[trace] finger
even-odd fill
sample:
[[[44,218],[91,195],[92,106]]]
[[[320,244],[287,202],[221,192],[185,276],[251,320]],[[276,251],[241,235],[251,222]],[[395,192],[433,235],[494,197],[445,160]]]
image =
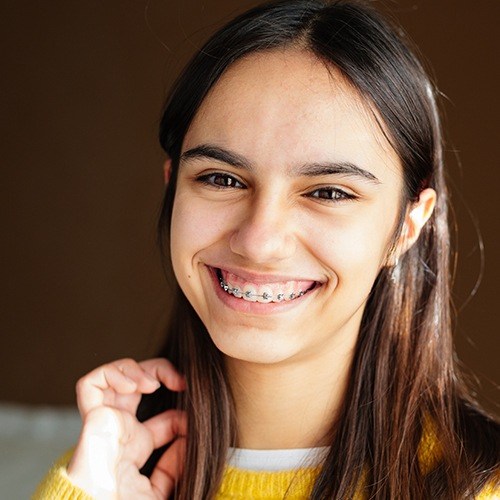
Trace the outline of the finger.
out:
[[[151,433],[153,440],[153,444],[155,449],[160,447],[170,442],[178,436],[186,436],[187,432],[187,417],[185,412],[180,410],[168,410],[153,417],[142,423]]]
[[[123,394],[135,393],[137,387],[136,383],[128,377],[113,364],[107,364],[96,369],[80,379],[76,385],[77,399],[78,406],[83,417],[93,409],[103,405],[105,397],[105,391],[110,389]]]
[[[121,359],[112,363],[128,378],[134,381],[137,385],[137,390],[141,393],[152,393],[160,387],[160,382],[154,377],[144,370],[138,362],[132,359]]]
[[[175,391],[183,391],[186,387],[186,381],[184,376],[180,374],[170,362],[163,358],[156,358],[140,362],[139,365],[150,375],[164,384],[169,389]]]
[[[180,436],[166,451],[161,457],[152,474],[150,479],[153,489],[159,498],[168,498],[172,493],[176,484],[182,475],[184,467],[186,452],[186,438]]]
[[[77,382],[77,400],[80,411],[83,417],[91,410],[105,404],[106,392],[110,390],[118,394],[134,394],[138,389],[139,384],[142,391],[152,392],[159,387],[158,382],[144,372],[134,360],[122,359],[102,366],[94,370]]]

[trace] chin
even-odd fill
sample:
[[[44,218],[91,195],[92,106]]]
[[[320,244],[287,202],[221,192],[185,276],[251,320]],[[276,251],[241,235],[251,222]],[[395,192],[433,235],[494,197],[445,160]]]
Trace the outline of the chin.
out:
[[[226,356],[233,359],[251,363],[266,364],[273,364],[285,361],[297,354],[299,348],[289,337],[285,339],[276,332],[250,331],[243,329],[236,334],[228,335],[227,332],[216,332],[210,333],[212,340],[218,349]]]

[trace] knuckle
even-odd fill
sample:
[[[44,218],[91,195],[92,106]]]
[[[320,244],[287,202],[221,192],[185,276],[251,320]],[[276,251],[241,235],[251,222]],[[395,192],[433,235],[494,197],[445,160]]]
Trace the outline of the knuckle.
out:
[[[109,364],[117,366],[126,365],[131,365],[136,364],[136,361],[134,359],[127,357],[115,361]]]
[[[100,434],[108,434],[119,435],[122,427],[122,417],[120,411],[114,408],[105,406],[101,406],[93,409],[88,412],[84,419],[84,427],[95,430]]]
[[[81,394],[82,392],[85,388],[87,380],[87,376],[84,376],[77,380],[76,384],[75,385],[75,390],[77,394]]]
[[[147,360],[142,361],[141,364],[148,364],[156,366],[157,365],[168,365],[169,363],[165,358],[159,357],[155,357],[157,358],[151,358]]]

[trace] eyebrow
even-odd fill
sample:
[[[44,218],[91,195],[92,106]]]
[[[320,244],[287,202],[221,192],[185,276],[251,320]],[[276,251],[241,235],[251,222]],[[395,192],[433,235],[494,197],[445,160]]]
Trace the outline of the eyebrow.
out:
[[[234,167],[244,169],[249,171],[253,169],[251,162],[241,155],[237,153],[224,149],[220,147],[208,144],[202,144],[186,151],[181,156],[181,161],[196,158],[210,158],[230,165]]]
[[[312,177],[328,175],[341,175],[359,177],[372,183],[376,184],[380,184],[379,179],[372,173],[350,162],[343,161],[337,162],[326,161],[322,162],[308,163],[300,165],[291,169],[290,175]],[[186,151],[181,155],[180,160],[185,161],[191,159],[211,159],[239,168],[250,171],[254,169],[252,163],[245,157],[235,152],[210,144],[202,144]]]

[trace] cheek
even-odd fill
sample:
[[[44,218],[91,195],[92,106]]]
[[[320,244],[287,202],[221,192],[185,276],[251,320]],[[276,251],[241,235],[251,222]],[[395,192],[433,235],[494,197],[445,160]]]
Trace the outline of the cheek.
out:
[[[209,247],[217,241],[225,229],[224,219],[217,216],[217,213],[210,209],[194,197],[181,194],[175,198],[173,209],[170,235],[171,247],[171,253],[174,269],[180,261],[185,265],[189,264],[194,265],[199,251]]]
[[[182,199],[175,198],[173,210],[170,233],[171,255],[173,267],[176,275],[178,271],[177,268],[181,265],[185,264],[187,259],[191,260],[190,258],[195,248],[196,239],[192,238],[193,230],[198,229],[193,225],[199,225],[187,208],[186,204],[182,203]]]
[[[391,228],[381,219],[357,216],[340,218],[331,221],[327,224],[308,224],[309,230],[305,240],[312,243],[308,244],[318,259],[322,262],[336,274],[340,282],[350,281],[352,277],[363,280],[373,281],[384,261],[391,232]]]

